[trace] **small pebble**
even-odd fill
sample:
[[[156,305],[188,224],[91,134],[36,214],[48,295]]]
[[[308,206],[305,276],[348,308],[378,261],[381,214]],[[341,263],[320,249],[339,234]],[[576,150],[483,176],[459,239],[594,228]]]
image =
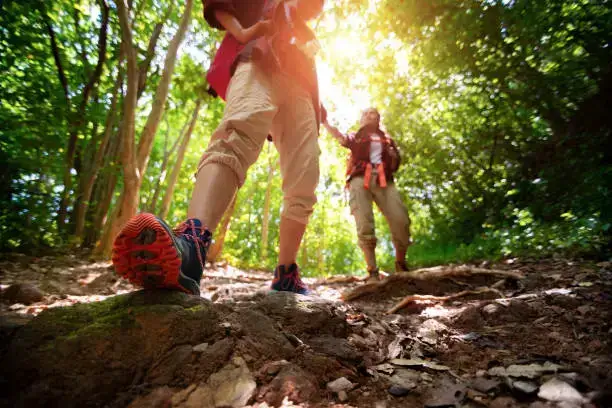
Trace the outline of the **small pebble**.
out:
[[[493,304],[489,304],[485,306],[484,306],[482,310],[484,312],[488,314],[493,314],[497,312],[499,308],[495,305]]]
[[[402,397],[408,395],[410,392],[410,390],[396,385],[391,385],[393,386],[389,387],[388,392],[392,395],[398,397]]]
[[[526,381],[515,381],[512,385],[514,389],[526,394],[533,394],[538,391],[539,387],[538,385],[532,382]]]
[[[203,352],[204,351],[208,348],[208,343],[202,343],[193,347],[193,351],[199,353]]]

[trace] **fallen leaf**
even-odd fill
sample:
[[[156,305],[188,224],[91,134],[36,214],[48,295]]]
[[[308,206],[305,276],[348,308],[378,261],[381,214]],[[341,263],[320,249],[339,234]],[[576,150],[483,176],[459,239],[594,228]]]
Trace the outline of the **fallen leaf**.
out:
[[[405,338],[401,336],[397,336],[388,346],[388,351],[387,356],[389,359],[393,359],[399,356],[403,350],[401,343],[404,339]]]
[[[390,363],[395,365],[411,367],[423,367],[438,371],[447,371],[451,369],[449,367],[424,360],[418,359],[391,359]]]
[[[521,365],[511,365],[507,368],[501,367],[494,367],[488,370],[489,375],[494,376],[524,378],[529,378],[531,379],[539,377],[546,373],[555,373],[563,367],[550,362],[546,362],[542,365],[537,364]]]
[[[372,367],[374,369],[378,371],[382,372],[386,374],[391,374],[394,372],[395,368],[391,364],[387,363],[383,363]]]

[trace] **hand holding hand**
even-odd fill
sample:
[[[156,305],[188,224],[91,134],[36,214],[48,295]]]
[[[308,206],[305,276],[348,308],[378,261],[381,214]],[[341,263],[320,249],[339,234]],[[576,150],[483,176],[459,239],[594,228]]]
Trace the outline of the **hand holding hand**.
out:
[[[254,25],[258,28],[256,28],[256,35],[259,36],[264,36],[271,35],[273,31],[274,28],[272,20],[261,20]]]
[[[273,25],[271,20],[262,20],[247,28],[242,30],[241,37],[243,37],[238,39],[241,43],[245,44],[253,40],[263,36],[270,35],[273,29]]]

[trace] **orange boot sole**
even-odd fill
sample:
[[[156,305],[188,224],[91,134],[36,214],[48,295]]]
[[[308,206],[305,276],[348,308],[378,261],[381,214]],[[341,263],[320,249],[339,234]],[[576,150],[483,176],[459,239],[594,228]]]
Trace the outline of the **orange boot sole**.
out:
[[[188,278],[181,273],[181,254],[173,239],[172,232],[167,229],[157,217],[149,213],[141,213],[130,219],[115,239],[112,252],[112,262],[118,275],[128,280],[133,284],[148,289],[163,288],[177,290],[192,294],[196,291],[199,295],[199,285],[192,279]]]

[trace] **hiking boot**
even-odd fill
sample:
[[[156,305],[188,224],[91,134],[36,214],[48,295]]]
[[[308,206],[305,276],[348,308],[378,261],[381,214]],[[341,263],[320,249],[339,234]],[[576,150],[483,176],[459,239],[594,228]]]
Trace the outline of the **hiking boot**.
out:
[[[378,282],[380,279],[379,268],[374,268],[376,269],[368,269],[368,276],[366,279],[366,283]]]
[[[211,239],[211,234],[209,230],[203,227],[201,222],[196,219],[189,219],[182,224],[174,231],[163,221],[152,214],[142,213],[131,218],[114,241],[112,260],[116,273],[135,285],[147,288],[166,288],[181,291],[199,296],[200,292],[199,284],[203,271],[207,252]]]
[[[271,285],[271,289],[275,291],[286,291],[306,295],[310,294],[308,287],[304,284],[300,278],[299,269],[296,263],[292,263],[287,270],[285,265],[279,265],[275,270],[274,275],[274,279]]]
[[[409,270],[405,261],[396,261],[395,264],[395,271],[398,272],[405,272]]]

